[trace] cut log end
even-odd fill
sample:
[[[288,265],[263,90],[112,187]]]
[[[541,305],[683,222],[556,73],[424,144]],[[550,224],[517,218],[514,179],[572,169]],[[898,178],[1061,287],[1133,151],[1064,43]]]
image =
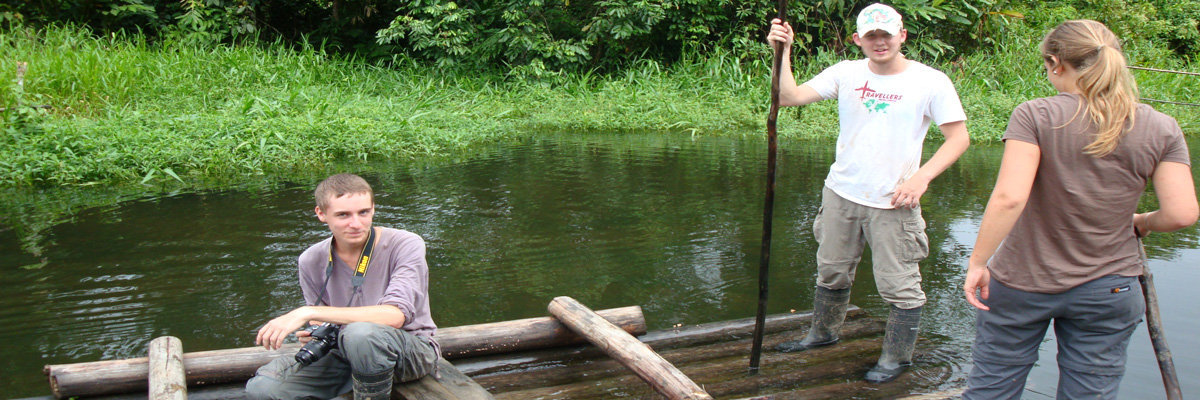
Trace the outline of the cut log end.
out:
[[[180,339],[169,336],[155,338],[149,345],[148,358],[149,369],[148,374],[148,398],[152,400],[186,400],[187,396],[186,374],[183,362],[183,351]]]

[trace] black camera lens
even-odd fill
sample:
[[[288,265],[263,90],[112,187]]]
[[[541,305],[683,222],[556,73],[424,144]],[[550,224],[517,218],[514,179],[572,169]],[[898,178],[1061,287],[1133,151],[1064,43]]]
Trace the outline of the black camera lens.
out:
[[[337,348],[337,336],[339,332],[339,326],[327,323],[319,326],[311,332],[311,340],[307,343],[299,350],[295,356],[296,361],[306,366],[318,360],[327,354],[331,350]]]
[[[317,360],[323,356],[323,354],[316,354],[309,349],[308,350],[307,345],[303,348],[296,354],[295,358],[297,362],[304,365],[308,365]]]

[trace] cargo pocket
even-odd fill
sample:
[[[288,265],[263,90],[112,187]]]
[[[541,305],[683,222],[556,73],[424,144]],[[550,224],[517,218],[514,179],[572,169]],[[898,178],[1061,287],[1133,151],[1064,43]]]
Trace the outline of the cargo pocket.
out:
[[[402,356],[396,368],[396,375],[402,383],[419,379],[434,372],[438,361],[438,355],[431,344],[424,338],[418,337],[414,335],[407,345],[417,347],[405,352],[407,356]]]
[[[822,217],[824,206],[820,206],[816,215],[813,222],[812,229],[815,238],[818,244],[821,242],[822,222]]]
[[[903,221],[902,226],[905,240],[901,247],[904,251],[902,258],[905,263],[917,263],[923,260],[928,256],[929,250],[928,238],[925,232],[926,224],[924,220],[920,215],[918,210],[915,219]]]

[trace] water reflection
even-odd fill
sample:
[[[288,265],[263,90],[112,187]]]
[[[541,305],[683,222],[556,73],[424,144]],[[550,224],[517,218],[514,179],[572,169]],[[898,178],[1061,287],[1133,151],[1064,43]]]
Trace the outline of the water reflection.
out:
[[[376,223],[420,233],[428,242],[434,317],[442,327],[546,315],[546,305],[554,296],[571,295],[594,309],[643,305],[651,329],[752,316],[755,311],[765,148],[761,140],[644,136],[561,136],[499,146],[467,161],[443,164],[374,166],[366,176],[378,192]],[[181,338],[187,351],[249,346],[260,323],[301,304],[294,259],[303,249],[329,233],[312,215],[311,183],[306,180],[268,191],[226,191],[140,200],[81,213],[30,238],[0,229],[0,251],[14,256],[1,259],[0,322],[15,340],[0,347],[0,391],[20,397],[47,393],[41,365],[141,356],[152,337],[170,334]],[[1000,154],[998,147],[976,146],[934,183],[923,204],[932,253],[922,267],[929,302],[923,330],[943,345],[922,360],[952,364],[950,375],[917,371],[931,386],[960,384],[968,367],[974,312],[961,298],[962,266],[975,238],[981,211],[993,184]],[[769,310],[773,313],[810,308],[814,273],[811,226],[832,152],[831,143],[783,142],[780,157]],[[1196,231],[1156,237],[1149,243],[1158,268],[1164,313],[1181,376],[1193,376],[1200,363],[1200,342],[1181,333],[1195,330],[1200,313],[1182,296],[1200,277],[1185,266],[1200,261],[1195,249]],[[1137,334],[1123,391],[1151,399],[1161,391],[1147,341]],[[863,265],[854,288],[852,302],[878,315],[886,315],[886,305],[877,297],[869,266]],[[1052,349],[1030,379],[1033,389],[1053,393]],[[43,254],[30,254],[22,248],[38,248]]]

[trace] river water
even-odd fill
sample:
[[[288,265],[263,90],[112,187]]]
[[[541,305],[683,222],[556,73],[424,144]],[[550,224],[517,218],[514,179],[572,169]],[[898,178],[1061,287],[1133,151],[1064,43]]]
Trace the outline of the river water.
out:
[[[650,329],[749,317],[755,314],[766,140],[630,135],[564,135],[493,146],[463,160],[419,164],[363,166],[364,176],[374,185],[378,207],[375,224],[415,231],[427,240],[434,319],[443,327],[543,316],[551,298],[568,294],[594,309],[642,305]],[[296,283],[295,258],[305,247],[329,234],[313,215],[313,181],[281,183],[270,190],[231,190],[136,199],[113,206],[79,211],[64,222],[35,230],[0,226],[0,294],[0,325],[7,333],[0,349],[0,392],[9,398],[49,394],[42,365],[144,356],[149,340],[162,335],[181,337],[186,351],[252,346],[255,329],[270,318],[303,303]],[[923,202],[932,254],[921,266],[929,299],[922,332],[940,345],[916,364],[949,362],[954,368],[950,380],[930,373],[929,389],[960,387],[969,368],[974,312],[961,297],[963,270],[998,166],[1001,147],[977,145],[934,183]],[[815,245],[810,228],[832,153],[832,142],[781,142],[768,311],[778,313],[811,308]],[[1148,242],[1166,327],[1185,393],[1199,394],[1200,348],[1200,308],[1190,292],[1200,284],[1200,258],[1195,227],[1176,234],[1155,234]],[[1165,398],[1145,327],[1135,334],[1121,398]],[[1052,338],[1047,339],[1024,397],[1052,399],[1057,381]],[[853,288],[853,303],[881,317],[888,307],[876,294],[867,256]]]

